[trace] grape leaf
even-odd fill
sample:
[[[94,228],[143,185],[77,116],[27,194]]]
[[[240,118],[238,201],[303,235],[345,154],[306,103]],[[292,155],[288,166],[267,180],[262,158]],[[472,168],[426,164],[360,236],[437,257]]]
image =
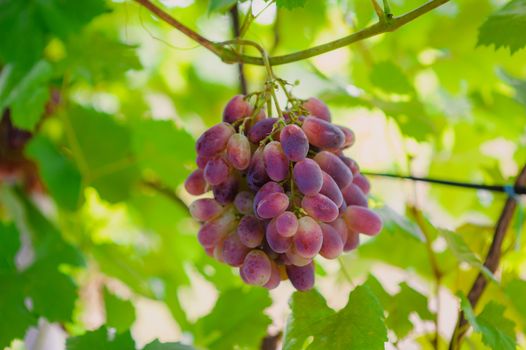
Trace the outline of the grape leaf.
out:
[[[198,320],[195,326],[196,341],[201,345],[211,349],[226,350],[237,348],[256,348],[264,337],[268,326],[271,322],[270,318],[262,312],[272,303],[267,290],[260,288],[249,288],[245,287],[224,291],[219,297],[213,309],[209,314]]]
[[[111,202],[126,200],[129,196],[130,189],[138,178],[139,174],[135,162],[131,146],[131,136],[128,128],[120,124],[109,115],[104,113],[89,109],[76,107],[64,112],[68,114],[65,118],[70,118],[74,134],[75,143],[72,147],[73,152],[78,152],[77,159],[83,159],[83,164],[78,165],[84,177],[90,180],[90,184],[97,189],[101,197]]]
[[[132,304],[129,300],[124,300],[115,295],[111,293],[105,288],[103,292],[106,318],[106,325],[110,328],[114,328],[119,333],[123,332],[131,327],[135,320],[135,310]]]
[[[45,46],[48,34],[52,33],[63,38],[78,31],[95,16],[106,11],[104,0],[82,1],[50,0],[44,1],[20,0],[2,0],[0,4],[0,33],[2,33],[2,40],[0,40],[0,57],[6,62],[16,62],[28,67],[38,60]]]
[[[194,166],[195,158],[194,139],[184,130],[176,128],[173,122],[166,120],[154,120],[149,119],[137,121],[132,127],[133,149],[137,157],[139,165],[144,171],[153,171],[162,183],[175,187],[181,184]],[[152,138],[151,135],[157,135]]]
[[[18,232],[15,225],[11,223],[4,223],[0,221],[0,273],[3,272],[16,271],[15,261],[15,257],[20,247],[20,241]]]
[[[28,156],[36,161],[40,175],[51,195],[59,206],[69,210],[75,210],[78,206],[80,202],[81,190],[81,176],[75,165],[54,146],[51,141],[40,135],[36,135],[26,146],[25,151]]]
[[[38,61],[30,70],[23,69],[19,66],[9,65],[3,69],[0,78],[0,110],[9,107],[11,108],[11,117],[14,125],[18,128],[32,130],[40,119],[44,111],[45,105],[49,98],[49,88],[48,84],[52,75],[52,69],[50,64],[45,61]]]
[[[402,70],[395,64],[386,60],[385,62],[381,62],[374,65],[370,75],[371,82],[377,87],[388,93],[407,94],[414,92],[414,90],[412,86]]]
[[[332,349],[339,350],[348,349],[365,350],[384,349],[384,344],[387,340],[387,331],[384,324],[383,310],[377,298],[367,286],[362,285],[356,288],[350,293],[348,304],[341,310],[337,312],[328,307],[323,297],[315,289],[308,292],[295,292],[290,302],[292,313],[287,323],[284,339],[284,350],[304,349],[308,339],[313,339],[307,349]]]
[[[460,262],[465,262],[475,268],[480,270],[487,278],[497,283],[498,283],[494,275],[469,248],[463,239],[462,236],[454,232],[443,229],[439,229],[440,234],[447,240],[448,247],[455,256]]]
[[[190,346],[182,344],[178,342],[163,343],[159,342],[160,341],[156,339],[144,347],[143,350],[194,350],[194,348]]]
[[[508,48],[512,54],[526,46],[526,20],[526,0],[512,0],[490,16],[486,20],[479,29],[478,45],[484,45],[489,46],[494,45],[496,50],[501,47]]]
[[[115,334],[107,329],[104,325],[97,330],[86,332],[85,334],[75,337],[68,338],[66,342],[66,350],[93,350],[95,349],[100,350],[135,350],[135,344],[129,331],[119,334]]]
[[[526,295],[526,281],[517,279],[513,279],[503,288],[510,302],[514,307],[523,320],[523,326],[526,330],[526,298],[523,297]]]
[[[515,100],[525,106],[526,106],[526,80],[518,79],[508,74],[503,70],[498,70],[497,73],[501,78],[505,82],[515,89]]]
[[[516,348],[516,342],[514,329],[515,323],[503,316],[505,307],[493,301],[489,302],[478,316],[476,316],[467,298],[461,293],[459,293],[461,307],[465,314],[466,318],[476,332],[481,334],[484,344],[495,350],[512,350]]]
[[[304,7],[307,0],[276,0],[276,4],[279,8],[280,7],[286,8],[290,10],[299,7]]]
[[[237,3],[237,0],[210,0],[208,9],[209,13],[216,12],[224,12],[228,11],[231,7]]]
[[[406,337],[413,328],[413,323],[411,322],[409,317],[412,312],[416,312],[421,320],[432,320],[435,318],[428,308],[428,301],[426,297],[405,283],[401,283],[399,292],[393,296],[389,305],[384,305],[384,306],[388,312],[387,323],[388,327],[394,331],[399,339]]]

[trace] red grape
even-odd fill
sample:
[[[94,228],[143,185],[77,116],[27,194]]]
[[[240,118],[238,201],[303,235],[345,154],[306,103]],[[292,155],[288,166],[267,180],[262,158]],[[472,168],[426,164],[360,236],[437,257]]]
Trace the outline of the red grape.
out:
[[[291,244],[291,238],[287,237],[284,237],[277,232],[275,220],[271,220],[266,229],[266,239],[269,246],[274,252],[279,253],[285,253],[289,248]]]
[[[208,162],[204,170],[204,177],[207,182],[212,186],[220,184],[226,180],[229,174],[229,168],[225,161],[219,157],[208,161]]]
[[[237,193],[237,194],[234,200],[234,205],[239,212],[246,215],[251,214],[253,214],[253,208],[254,196],[251,192],[245,191],[244,191]]]
[[[341,255],[343,251],[344,242],[343,242],[339,233],[329,224],[321,223],[320,225],[323,235],[323,241],[322,246],[319,254],[328,259],[334,259]]]
[[[237,95],[232,98],[227,104],[223,112],[223,121],[229,123],[233,123],[238,120],[242,119],[251,115],[253,109],[249,103],[245,100],[245,96],[241,95]]]
[[[309,114],[313,116],[324,120],[328,122],[329,122],[331,121],[331,117],[330,112],[326,104],[322,101],[316,98],[311,97],[307,101],[303,103],[303,107],[309,112]]]
[[[358,232],[352,230],[348,230],[348,234],[346,242],[345,242],[343,250],[346,252],[350,251],[354,249],[358,246],[360,241],[359,234]]]
[[[363,193],[361,189],[353,183],[351,183],[346,187],[342,190],[342,191],[345,201],[347,205],[355,205],[364,207],[368,207],[368,202],[366,197]]]
[[[359,206],[349,206],[346,211],[344,215],[345,220],[350,230],[352,230],[369,235],[375,235],[381,231],[382,227],[382,221],[380,217],[374,212],[367,208]]]
[[[213,186],[213,191],[214,197],[219,203],[224,204],[228,203],[233,201],[237,193],[239,185],[239,182],[237,178],[233,176],[229,176],[226,180],[218,185]]]
[[[276,227],[277,231],[281,236],[286,237],[292,237],[296,232],[298,228],[298,220],[295,214],[289,211],[286,211],[280,215],[276,217]]]
[[[253,125],[248,132],[248,137],[251,143],[257,144],[261,141],[266,137],[269,136],[272,130],[277,119],[275,118],[265,118]]]
[[[323,171],[322,172],[323,179],[322,188],[320,189],[320,193],[326,196],[332,200],[339,208],[342,204],[344,199],[343,198],[342,192],[334,180],[330,175]]]
[[[241,219],[237,228],[237,233],[241,242],[246,246],[250,248],[254,248],[258,246],[262,243],[264,235],[264,228],[262,222],[254,216],[248,215]]]
[[[204,198],[194,201],[189,207],[189,211],[193,218],[199,221],[208,221],[215,218],[220,215],[223,211],[223,207],[215,200],[210,198]]]
[[[339,157],[330,152],[326,151],[322,151],[317,154],[314,159],[323,171],[324,171],[330,175],[341,189],[345,188],[348,184],[352,182],[353,176],[351,171]]]
[[[207,191],[207,185],[202,169],[197,169],[189,175],[184,184],[186,191],[192,195],[201,195]]]
[[[278,287],[281,281],[281,274],[278,266],[275,262],[271,262],[271,272],[269,280],[265,285],[264,283],[264,287],[270,290]]]
[[[298,188],[300,192],[306,195],[312,195],[317,193],[321,190],[323,182],[323,176],[320,167],[316,162],[308,158],[301,161],[297,162],[293,169],[293,176],[295,183]]]
[[[251,152],[250,143],[248,139],[245,135],[241,134],[233,134],[230,138],[227,144],[226,149],[226,153],[228,161],[233,167],[239,170],[245,170],[250,164]]]
[[[302,207],[308,215],[320,221],[327,222],[333,221],[337,218],[339,214],[338,207],[327,197],[319,193],[311,196],[305,196],[302,201]]]
[[[265,167],[262,148],[258,148],[252,157],[248,170],[247,175],[247,179],[248,185],[251,189],[255,191],[265,184],[269,179]]]
[[[213,246],[235,228],[236,224],[235,215],[231,211],[227,211],[223,215],[219,217],[214,220],[207,222],[201,227],[198,233],[198,239],[203,247],[211,247]]]
[[[203,133],[199,138],[196,143],[196,150],[198,154],[207,157],[213,157],[218,153],[224,150],[226,146],[229,139],[235,132],[234,128],[229,124],[225,123],[221,123],[214,126]]]
[[[310,289],[314,286],[315,278],[314,273],[315,271],[313,262],[308,263],[310,264],[301,267],[293,265],[290,265],[286,267],[288,277],[295,288],[300,291],[306,291]]]
[[[342,126],[338,126],[338,127],[343,133],[345,137],[345,140],[343,145],[342,148],[346,148],[350,147],[354,144],[355,140],[355,136],[354,132],[350,129],[346,127]]]
[[[358,173],[354,176],[353,180],[353,184],[354,184],[361,189],[364,194],[368,194],[370,191],[370,184],[367,178],[360,173]]]
[[[345,135],[338,127],[324,120],[313,117],[307,117],[304,121],[302,127],[303,130],[307,136],[310,144],[322,149],[334,149],[341,148],[345,141]]]
[[[283,151],[290,161],[298,162],[306,158],[309,148],[309,143],[307,137],[301,128],[294,124],[290,124],[283,128],[280,134],[280,140],[283,150]]]
[[[273,218],[281,214],[288,208],[289,204],[289,198],[283,193],[276,192],[266,195],[257,205],[257,212],[258,216],[262,218],[267,219]]]
[[[271,272],[272,268],[270,259],[268,257],[263,251],[259,250],[252,250],[247,254],[241,267],[240,268],[240,274],[243,279],[247,284],[263,286],[270,280]]]
[[[241,266],[244,260],[250,249],[241,242],[239,236],[233,232],[232,234],[228,235],[223,242],[222,251],[222,257],[224,262],[232,266]]]
[[[285,155],[282,148],[281,144],[277,141],[272,141],[265,146],[264,151],[264,160],[267,173],[270,178],[274,181],[278,182],[283,180],[287,178],[289,174],[289,161]]]
[[[299,219],[299,224],[298,229],[296,233],[293,237],[294,246],[297,254],[305,258],[313,258],[320,251],[322,244],[323,237],[320,226],[315,220],[308,216],[305,216]]]

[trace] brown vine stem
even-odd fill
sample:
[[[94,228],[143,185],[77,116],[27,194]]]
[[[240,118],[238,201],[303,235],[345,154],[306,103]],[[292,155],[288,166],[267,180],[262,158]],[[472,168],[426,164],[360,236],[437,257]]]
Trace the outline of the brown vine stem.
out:
[[[232,26],[232,32],[234,39],[240,39],[241,35],[240,27],[239,12],[237,4],[233,5],[230,11],[230,14]],[[248,91],[247,85],[247,81],[244,72],[244,66],[242,62],[237,63],[238,71],[239,86],[241,94],[246,95]]]
[[[495,228],[494,236],[484,263],[484,266],[493,273],[495,273],[499,264],[502,252],[502,247],[505,236],[514,214],[517,206],[517,197],[509,196],[500,215]],[[458,321],[449,345],[449,350],[455,350],[459,349],[463,338],[469,328],[464,312],[460,311],[458,317]],[[479,272],[468,294],[468,299],[473,308],[475,308],[485,289],[487,287],[488,281],[481,272]],[[515,182],[515,186],[526,186],[526,164],[522,169]]]
[[[269,61],[271,65],[279,65],[293,62],[316,56],[347,46],[351,44],[380,34],[393,31],[438,7],[450,1],[451,0],[430,0],[423,5],[401,16],[392,18],[388,21],[380,21],[359,31],[339,39],[304,50],[285,55],[269,57]],[[241,55],[230,49],[226,48],[218,43],[209,40],[191,29],[177,20],[169,14],[149,0],[134,0],[138,3],[146,8],[162,20],[175,28],[193,40],[197,42],[215,54],[227,63],[243,63],[263,66],[265,63],[262,57],[245,55]]]

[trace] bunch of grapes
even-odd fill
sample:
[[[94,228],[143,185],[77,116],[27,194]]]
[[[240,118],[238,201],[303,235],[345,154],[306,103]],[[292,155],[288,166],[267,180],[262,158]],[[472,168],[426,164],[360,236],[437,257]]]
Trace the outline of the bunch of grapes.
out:
[[[293,99],[288,109],[277,118],[267,118],[259,100],[250,104],[250,97],[239,95],[231,99],[225,108],[222,122],[205,131],[196,142],[198,168],[185,181],[185,189],[192,195],[201,195],[211,190],[214,198],[200,198],[190,205],[191,216],[202,223],[197,238],[209,255],[224,263],[239,268],[240,275],[246,283],[272,289],[278,286],[282,280],[289,279],[296,289],[303,291],[313,287],[315,277],[313,260],[318,254],[328,259],[335,259],[344,252],[354,249],[359,243],[359,233],[374,235],[381,231],[382,223],[378,215],[368,208],[367,195],[370,189],[369,181],[360,173],[358,163],[342,154],[343,150],[353,145],[355,136],[351,129],[331,123],[330,111],[323,102],[315,98],[304,100]]]

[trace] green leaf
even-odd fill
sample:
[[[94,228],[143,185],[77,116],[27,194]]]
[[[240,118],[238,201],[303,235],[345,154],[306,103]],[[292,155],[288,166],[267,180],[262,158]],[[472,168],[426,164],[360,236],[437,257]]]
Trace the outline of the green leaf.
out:
[[[11,117],[15,126],[22,129],[32,130],[42,116],[47,102],[49,98],[49,87],[48,85],[52,75],[52,69],[50,64],[45,61],[39,61],[30,69],[26,71],[19,66],[9,65],[3,69],[0,78],[0,110],[9,107],[11,108]]]
[[[517,312],[523,320],[523,326],[526,330],[526,298],[523,297],[526,295],[526,281],[517,279],[514,279],[504,286],[504,290],[511,304],[515,308]]]
[[[194,350],[194,348],[190,346],[182,344],[178,342],[163,343],[159,342],[160,341],[156,339],[150,343],[145,346],[143,350]]]
[[[105,287],[103,292],[106,318],[106,325],[111,328],[115,328],[118,333],[120,333],[130,328],[135,320],[135,310],[132,303],[130,301],[122,299],[109,292]]]
[[[498,282],[493,274],[470,249],[463,239],[462,236],[454,232],[443,229],[439,229],[440,234],[446,239],[448,247],[455,256],[460,262],[465,262],[477,269],[481,271],[488,279],[498,283]]]
[[[63,117],[70,119],[74,134],[75,142],[72,146],[74,152],[78,153],[75,158],[80,160],[78,165],[84,177],[90,180],[89,184],[96,188],[101,197],[111,202],[116,202],[128,199],[131,188],[138,178],[138,174],[131,146],[131,138],[128,128],[120,124],[109,115],[89,109],[77,107],[65,112],[69,115]]]
[[[3,35],[0,41],[0,57],[6,62],[17,62],[25,66],[30,65],[37,61],[43,50],[49,33],[65,38],[67,35],[78,33],[82,27],[95,16],[106,11],[104,0],[82,1],[52,0],[1,0],[0,5],[0,31]]]
[[[486,45],[488,46],[495,45],[495,49],[499,49],[500,47],[509,48],[511,55],[526,45],[526,20],[526,0],[513,0],[488,17],[479,30],[478,45]]]
[[[414,92],[414,90],[412,86],[402,70],[395,64],[386,60],[385,62],[381,62],[374,65],[370,75],[371,82],[377,87],[388,93],[407,94]]]
[[[503,70],[498,70],[497,72],[501,79],[515,89],[515,100],[522,104],[522,105],[526,106],[526,80],[518,79],[508,74]]]
[[[290,10],[299,7],[304,7],[307,0],[276,0],[276,4],[279,8],[280,7],[286,8]]]
[[[359,286],[350,293],[347,305],[341,310],[337,312],[328,307],[323,297],[315,289],[308,292],[295,292],[290,303],[292,312],[287,324],[284,341],[284,350],[291,350],[308,348],[313,350],[320,349],[328,349],[341,350],[346,349],[367,350],[384,349],[384,344],[387,340],[387,331],[384,324],[383,310],[377,299],[367,286]]]
[[[40,135],[36,135],[26,146],[25,151],[28,156],[36,161],[39,169],[40,175],[48,190],[59,206],[69,210],[75,210],[78,206],[80,202],[81,190],[81,176],[78,170],[73,163],[54,146],[51,141]]]
[[[100,350],[135,350],[135,344],[129,331],[119,334],[115,334],[111,332],[104,326],[103,326],[96,330],[87,332],[83,335],[75,337],[68,338],[66,342],[66,350],[93,350],[95,349]]]
[[[4,223],[0,221],[0,273],[5,272],[16,271],[15,257],[17,253],[20,248],[20,238],[17,230],[15,225],[11,223]]]
[[[515,331],[514,330],[515,325],[511,320],[504,318],[504,313],[505,307],[493,301],[486,304],[482,312],[477,317],[475,314],[469,302],[465,296],[460,293],[459,296],[461,299],[461,307],[465,314],[466,318],[476,332],[481,334],[484,344],[495,350],[512,350],[516,349]]]
[[[411,313],[416,312],[422,320],[432,320],[435,318],[428,308],[428,299],[423,295],[405,283],[400,283],[400,291],[392,297],[392,299],[388,305],[384,305],[388,312],[387,322],[388,328],[393,330],[399,339],[405,338],[413,328],[414,326],[409,317]]]
[[[270,318],[262,312],[272,303],[267,290],[260,288],[249,288],[245,287],[227,290],[221,293],[212,311],[206,316],[198,320],[196,324],[196,340],[199,344],[211,349],[226,350],[237,348],[257,348],[266,333],[267,327],[271,322]]]
[[[228,11],[231,7],[237,3],[237,0],[210,0],[208,9],[209,13],[218,12],[224,12]]]
[[[136,122],[133,126],[133,147],[134,151],[137,156],[139,165],[145,172],[153,172],[162,183],[170,186],[175,187],[182,183],[195,165],[195,157],[194,138],[184,130],[176,128],[174,122],[148,119]]]

